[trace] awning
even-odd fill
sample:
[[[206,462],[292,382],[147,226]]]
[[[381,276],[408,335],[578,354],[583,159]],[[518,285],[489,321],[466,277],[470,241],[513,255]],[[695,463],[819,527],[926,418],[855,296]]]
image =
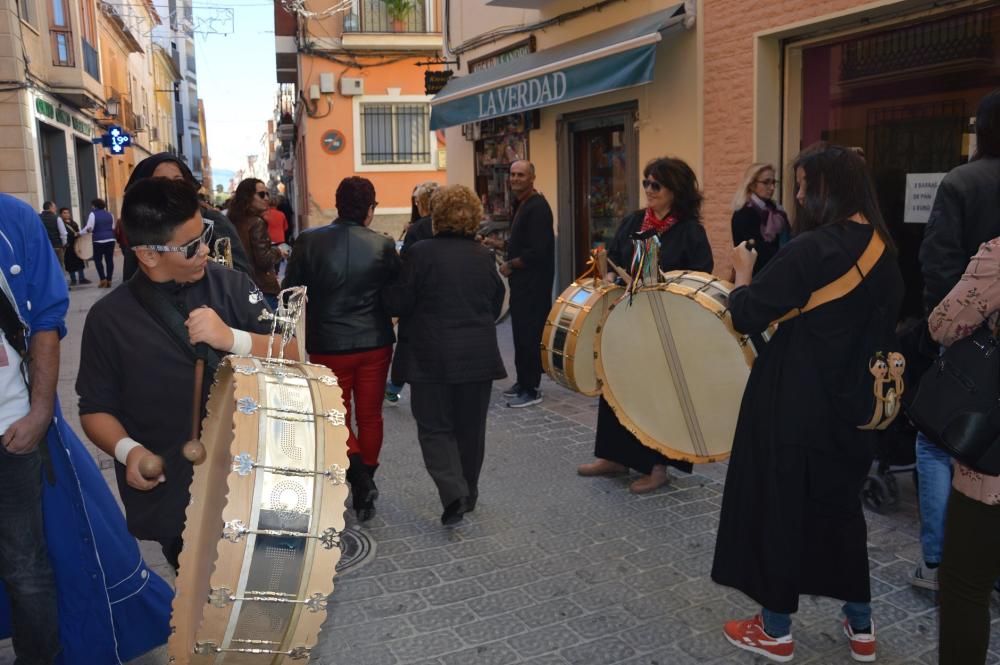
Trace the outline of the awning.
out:
[[[685,14],[685,2],[675,6],[588,36],[528,55],[470,75],[452,78],[442,91],[432,99],[431,130],[527,111],[650,82],[653,77],[656,47],[667,30],[680,30],[692,17]]]

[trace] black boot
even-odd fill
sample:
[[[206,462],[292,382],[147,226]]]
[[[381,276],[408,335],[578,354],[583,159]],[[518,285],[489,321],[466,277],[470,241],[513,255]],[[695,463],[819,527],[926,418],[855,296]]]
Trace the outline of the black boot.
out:
[[[364,522],[373,518],[375,514],[374,501],[377,496],[377,490],[371,477],[368,466],[363,463],[360,455],[349,455],[350,465],[346,476],[351,486],[352,502],[359,522]]]

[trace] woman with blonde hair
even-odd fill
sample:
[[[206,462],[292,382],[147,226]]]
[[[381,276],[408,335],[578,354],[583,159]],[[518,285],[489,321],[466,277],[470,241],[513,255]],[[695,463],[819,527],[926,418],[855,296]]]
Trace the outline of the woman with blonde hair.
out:
[[[430,203],[433,194],[440,187],[436,181],[427,181],[417,185],[412,195],[414,205],[419,217],[407,227],[400,253],[404,257],[410,248],[418,241],[433,237]]]
[[[406,255],[400,280],[382,291],[382,298],[389,315],[400,316],[399,340],[406,345],[406,353],[400,356],[400,378],[411,385],[411,409],[418,426],[418,438],[427,470],[436,485],[444,510],[440,521],[446,525],[455,524],[476,507],[479,477],[484,458],[486,422],[493,382],[506,376],[496,337],[495,321],[503,305],[504,289],[492,253],[474,239],[484,211],[476,194],[460,184],[439,188],[431,198],[433,238],[415,244]]]
[[[731,224],[734,247],[745,241],[757,251],[758,257],[753,272],[758,273],[778,251],[782,234],[789,229],[788,217],[783,208],[773,200],[777,184],[774,165],[767,163],[756,163],[749,166],[732,202],[733,212]]]

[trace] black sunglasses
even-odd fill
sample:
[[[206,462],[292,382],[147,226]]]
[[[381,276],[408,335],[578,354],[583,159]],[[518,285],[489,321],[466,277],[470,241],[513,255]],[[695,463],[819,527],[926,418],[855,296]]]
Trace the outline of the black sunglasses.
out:
[[[266,199],[264,198],[269,198],[269,193],[266,191],[260,191],[255,193],[259,198]]]
[[[662,184],[654,180],[646,178],[642,180],[641,184],[642,184],[643,189],[651,189],[654,193],[659,192],[663,188]]]

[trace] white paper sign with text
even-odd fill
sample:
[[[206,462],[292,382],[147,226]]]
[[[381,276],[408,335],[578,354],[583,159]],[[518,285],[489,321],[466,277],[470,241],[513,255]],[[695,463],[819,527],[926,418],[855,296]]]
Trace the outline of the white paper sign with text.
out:
[[[938,186],[947,173],[909,173],[906,177],[904,223],[927,223],[935,198]]]

